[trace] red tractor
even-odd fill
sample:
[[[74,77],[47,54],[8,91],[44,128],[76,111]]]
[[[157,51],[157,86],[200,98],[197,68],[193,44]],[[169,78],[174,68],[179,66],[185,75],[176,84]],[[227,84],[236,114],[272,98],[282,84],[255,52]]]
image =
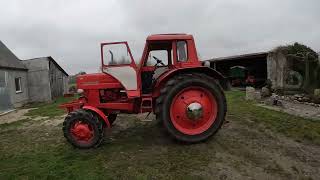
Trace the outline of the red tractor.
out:
[[[61,105],[61,107],[66,108],[69,114],[67,115],[63,124],[63,132],[66,139],[74,146],[80,148],[87,148],[96,147],[100,145],[103,139],[105,128],[111,128],[114,121],[119,113],[136,113],[153,112],[156,116],[157,121],[162,122],[165,128],[175,139],[186,142],[192,143],[202,141],[216,133],[223,123],[227,109],[225,96],[222,88],[225,78],[218,72],[208,67],[202,65],[198,58],[194,40],[192,35],[184,34],[158,34],[148,36],[146,42],[140,63],[136,65],[127,42],[114,42],[101,44],[101,67],[102,73],[81,75],[77,77],[77,88],[81,96],[78,100]]]

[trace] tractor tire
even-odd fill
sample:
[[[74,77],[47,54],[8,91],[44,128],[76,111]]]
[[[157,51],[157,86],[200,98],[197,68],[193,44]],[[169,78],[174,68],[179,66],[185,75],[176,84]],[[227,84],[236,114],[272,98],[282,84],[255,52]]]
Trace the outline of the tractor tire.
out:
[[[203,74],[194,73],[192,74],[184,74],[174,77],[166,83],[166,85],[160,91],[160,95],[157,99],[155,112],[157,121],[161,121],[169,134],[179,141],[190,143],[194,143],[206,140],[220,129],[224,121],[227,108],[226,99],[222,89],[215,79]]]
[[[109,114],[108,116],[108,120],[111,126],[113,124],[117,117],[117,114]]]
[[[97,147],[102,143],[104,135],[104,131],[103,122],[99,120],[99,119],[95,114],[88,111],[82,110],[84,109],[79,109],[68,114],[63,123],[63,130],[64,136],[70,144],[71,143],[74,147],[82,149],[94,148]]]

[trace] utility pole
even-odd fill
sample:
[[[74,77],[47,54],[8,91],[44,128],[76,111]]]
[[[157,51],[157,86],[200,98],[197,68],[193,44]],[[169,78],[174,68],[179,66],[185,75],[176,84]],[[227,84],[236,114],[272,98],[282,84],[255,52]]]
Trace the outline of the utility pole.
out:
[[[305,57],[303,57],[305,61],[305,80],[304,89],[307,90],[308,86],[309,88],[310,80],[310,65],[309,56],[310,52],[307,52],[305,55]]]

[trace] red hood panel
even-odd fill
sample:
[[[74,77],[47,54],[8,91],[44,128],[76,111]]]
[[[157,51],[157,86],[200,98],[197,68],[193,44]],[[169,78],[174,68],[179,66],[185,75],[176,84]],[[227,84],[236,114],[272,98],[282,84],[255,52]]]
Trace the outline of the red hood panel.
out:
[[[92,89],[90,88],[97,89],[110,88],[119,87],[117,86],[121,87],[121,86],[120,82],[110,75],[103,73],[92,73],[94,74],[89,74],[81,75],[77,77],[77,88],[80,89]]]

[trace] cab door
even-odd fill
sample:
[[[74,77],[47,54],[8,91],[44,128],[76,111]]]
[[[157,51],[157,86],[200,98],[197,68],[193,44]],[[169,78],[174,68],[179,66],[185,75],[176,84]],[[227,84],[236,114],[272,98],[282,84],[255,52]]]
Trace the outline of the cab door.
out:
[[[140,97],[140,84],[138,81],[137,71],[138,72],[136,64],[134,60],[127,42],[113,42],[111,43],[101,43],[101,48],[102,72],[106,73],[112,76],[118,80],[122,84],[126,91],[129,98]]]

